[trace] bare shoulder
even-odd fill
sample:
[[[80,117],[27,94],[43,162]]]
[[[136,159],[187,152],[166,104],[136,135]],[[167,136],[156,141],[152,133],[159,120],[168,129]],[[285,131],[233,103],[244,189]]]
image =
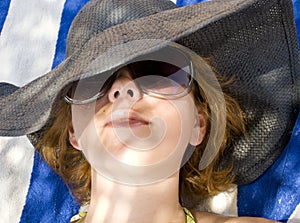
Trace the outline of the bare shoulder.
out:
[[[269,220],[264,218],[250,217],[230,217],[222,216],[220,215],[207,212],[192,211],[192,213],[195,219],[196,223],[275,223],[278,221]]]

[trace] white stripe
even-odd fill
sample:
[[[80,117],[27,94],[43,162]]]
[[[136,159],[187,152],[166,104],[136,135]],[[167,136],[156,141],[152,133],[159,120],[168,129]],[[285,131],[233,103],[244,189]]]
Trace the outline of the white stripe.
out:
[[[34,151],[28,139],[24,136],[25,137],[11,138],[0,137],[0,162],[1,166],[0,177],[0,210],[1,222],[6,222],[15,223],[19,222],[26,199],[27,192],[30,181],[33,163]]]
[[[0,77],[0,81],[4,81],[12,83],[18,86],[21,86],[36,78],[38,76],[42,75],[51,69],[53,59],[55,52],[55,48],[62,10],[65,0],[11,0],[10,7],[0,38],[0,58],[1,64]]]
[[[232,183],[232,187],[227,190],[227,191],[220,193],[218,195],[207,197],[209,198],[205,199],[198,204],[196,208],[200,211],[206,211],[223,215],[228,216],[237,216],[238,214],[237,199],[238,188],[237,190],[237,185],[233,184]]]
[[[52,65],[61,16],[65,0],[11,0],[9,11],[0,37],[0,59],[1,63],[0,76],[0,82],[4,81],[12,83],[18,86],[21,86],[50,70]],[[25,202],[30,180],[33,164],[34,150],[27,138],[24,136],[22,137],[8,138],[0,137],[0,164],[1,168],[0,175],[0,210],[1,222],[18,223],[20,219]]]
[[[298,204],[298,206],[296,208],[288,221],[288,223],[299,223],[300,221],[300,204]]]

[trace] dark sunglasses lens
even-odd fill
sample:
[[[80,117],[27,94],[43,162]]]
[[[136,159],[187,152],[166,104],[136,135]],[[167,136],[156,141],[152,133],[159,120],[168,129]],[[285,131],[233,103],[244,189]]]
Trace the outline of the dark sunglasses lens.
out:
[[[166,94],[176,94],[180,93],[185,90],[188,86],[190,82],[191,78],[190,73],[190,68],[188,64],[184,67],[179,67],[175,65],[168,63],[160,61],[154,61],[149,60],[145,61],[141,61],[130,64],[128,66],[132,73],[136,82],[140,87],[155,93]]]
[[[167,77],[180,70],[180,68],[176,66],[165,62],[159,61],[149,60],[145,60],[147,61],[140,61],[129,64],[129,68],[133,71],[134,75],[136,75],[136,78],[143,76],[150,75],[154,75],[163,76]]]

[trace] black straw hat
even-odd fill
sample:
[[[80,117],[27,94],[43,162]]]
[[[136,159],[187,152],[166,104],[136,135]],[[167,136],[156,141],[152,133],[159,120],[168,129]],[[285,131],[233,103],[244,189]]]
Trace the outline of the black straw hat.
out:
[[[165,0],[134,0],[130,1],[116,0],[91,0],[80,12],[75,19],[70,29],[67,44],[67,58],[55,69],[18,89],[10,89],[8,84],[0,84],[0,92],[5,91],[0,97],[0,136],[13,136],[24,135],[38,131],[51,119],[62,100],[62,89],[74,81],[79,79],[83,71],[88,73],[93,61],[101,55],[101,59],[97,72],[105,72],[121,65],[132,59],[165,46],[171,41],[175,41],[193,50],[201,56],[210,58],[212,64],[220,74],[235,76],[235,80],[228,92],[238,100],[243,109],[246,122],[247,137],[241,140],[226,155],[234,159],[234,169],[237,175],[237,184],[244,184],[253,181],[265,171],[276,159],[288,141],[299,110],[299,90],[300,82],[299,51],[293,16],[292,4],[290,0],[232,0],[228,1],[218,0],[178,8],[172,2]]]

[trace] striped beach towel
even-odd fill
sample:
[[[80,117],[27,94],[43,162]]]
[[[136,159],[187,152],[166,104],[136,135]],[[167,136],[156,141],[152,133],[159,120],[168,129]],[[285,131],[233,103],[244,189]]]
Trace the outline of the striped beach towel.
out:
[[[0,82],[8,82],[18,86],[22,86],[32,80],[57,66],[64,58],[67,33],[72,20],[77,13],[89,0],[0,0]],[[78,212],[79,206],[70,194],[60,177],[54,173],[34,150],[25,135],[20,137],[0,137],[0,210],[1,222],[14,223],[59,222],[63,223],[68,222],[70,218]],[[291,140],[281,155],[271,168],[262,176],[251,184],[237,187],[235,191],[221,194],[210,199],[208,208],[214,212],[231,215],[245,215],[262,216],[291,223],[300,222],[300,118],[298,118]],[[300,0],[293,0],[299,39],[300,39]],[[202,0],[172,0],[179,6],[197,3]]]

